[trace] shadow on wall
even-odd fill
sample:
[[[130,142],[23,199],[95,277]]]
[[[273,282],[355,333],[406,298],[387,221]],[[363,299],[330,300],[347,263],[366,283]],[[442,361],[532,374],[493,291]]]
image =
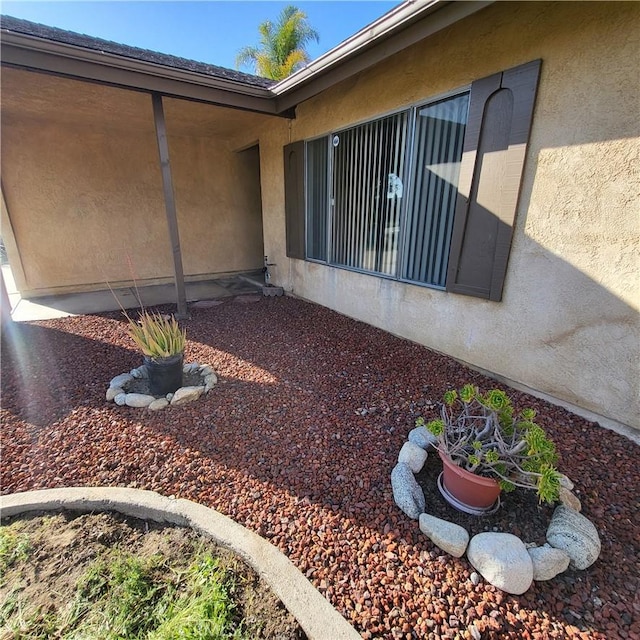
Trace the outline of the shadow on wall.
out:
[[[513,143],[526,143],[526,139],[480,138],[477,163],[470,189],[469,217],[465,220],[462,243],[474,244],[480,251],[458,264],[471,289],[489,291],[492,300],[497,264],[505,276],[504,304],[469,305],[458,298],[453,307],[469,318],[459,332],[448,328],[459,351],[452,355],[545,393],[640,429],[640,405],[636,393],[640,380],[637,363],[640,340],[640,317],[636,309],[602,283],[607,281],[621,292],[629,288],[628,270],[633,263],[633,248],[637,243],[637,231],[631,223],[631,205],[619,185],[604,184],[598,191],[598,199],[589,195],[593,193],[592,172],[585,176],[584,165],[602,169],[603,175],[629,171],[616,149],[616,143],[575,148],[576,140],[564,147],[559,139],[549,139],[549,132],[535,130],[535,120],[528,154],[532,156],[534,143],[543,145],[529,166],[525,164],[524,177],[517,208],[520,212],[511,229],[505,204],[511,197],[515,213],[517,192],[491,188],[495,175],[508,176]],[[493,275],[472,259],[487,253],[494,256]],[[613,207],[621,212],[618,227],[614,232],[604,218]],[[569,262],[592,268],[589,274]],[[509,257],[509,240],[513,232],[513,248]]]
[[[535,161],[526,173],[518,207],[520,214],[513,224],[504,205],[503,190],[495,187],[495,175],[503,175],[509,141],[498,136],[484,140],[478,151],[473,176],[467,171],[465,188],[470,195],[469,200],[445,177],[438,158],[426,165],[421,182],[456,192],[458,205],[451,252],[459,251],[460,259],[449,267],[456,281],[451,294],[364,274],[354,274],[308,262],[299,294],[358,319],[426,345],[481,368],[622,423],[640,428],[637,421],[640,411],[636,394],[640,379],[637,363],[640,340],[640,319],[635,308],[601,282],[611,282],[623,291],[629,280],[625,264],[633,265],[633,242],[627,244],[624,236],[593,234],[579,222],[592,217],[593,228],[604,229],[598,202],[575,200],[563,191],[578,188],[549,173],[546,164]],[[527,232],[533,188],[545,189],[551,183],[555,189],[544,202],[549,211],[558,211],[558,220],[536,210],[531,233]],[[572,257],[578,264],[611,265],[609,273],[600,273],[600,281],[568,262]],[[548,245],[564,249],[562,256],[537,242],[534,232],[549,240]],[[480,298],[455,294],[464,292],[479,294]]]
[[[632,244],[625,244],[624,237],[603,237],[601,233],[593,240],[577,221],[586,215],[580,207],[572,208],[570,221],[548,219],[547,228],[540,228],[541,216],[536,212],[536,231],[550,238],[549,246],[566,247],[565,256],[554,253],[527,233],[527,221],[530,213],[531,191],[524,188],[519,203],[520,216],[515,220],[512,254],[498,255],[505,250],[498,239],[511,236],[511,229],[497,213],[498,203],[489,210],[475,202],[474,216],[482,218],[482,224],[465,228],[466,241],[478,245],[504,262],[505,282],[502,302],[477,303],[465,297],[447,296],[452,303],[449,313],[464,321],[446,324],[438,320],[437,305],[433,320],[435,324],[432,346],[438,348],[438,332],[448,336],[446,344],[455,345],[450,355],[617,421],[639,428],[640,405],[635,391],[640,384],[640,372],[637,367],[640,339],[640,317],[637,310],[590,275],[570,263],[567,256],[585,264],[612,265],[610,272],[598,274],[623,288],[627,279],[623,260],[632,265]],[[466,274],[473,287],[490,291],[493,277],[471,261],[466,266]],[[548,203],[549,210],[554,210],[554,203]],[[606,257],[615,253],[614,261]]]

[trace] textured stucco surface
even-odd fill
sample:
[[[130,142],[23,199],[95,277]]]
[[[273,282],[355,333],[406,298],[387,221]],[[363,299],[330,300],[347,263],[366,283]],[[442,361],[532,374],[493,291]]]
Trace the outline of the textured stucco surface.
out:
[[[139,283],[172,281],[173,268],[150,95],[11,69],[2,69],[2,179],[6,208],[3,212],[3,236],[9,236],[7,244],[11,264],[16,266],[16,284],[25,297],[50,293],[105,287],[105,281],[118,284],[135,278]],[[198,278],[211,274],[250,270],[262,267],[262,219],[260,207],[259,154],[257,147],[238,152],[233,137],[242,132],[247,146],[258,141],[246,135],[264,116],[166,98],[164,104],[185,277]]]
[[[640,428],[639,383],[639,210],[639,57],[640,7],[634,3],[498,3],[299,106],[292,127],[292,140],[314,137],[469,84],[476,79],[541,57],[542,72],[502,303],[495,303],[296,260],[286,260],[280,184],[263,185],[264,230],[279,230],[278,235],[265,231],[265,249],[282,266],[276,278],[289,291],[428,346],[503,377],[621,423]],[[270,153],[263,161],[263,173],[282,172],[281,146],[266,144],[267,135],[260,142]]]

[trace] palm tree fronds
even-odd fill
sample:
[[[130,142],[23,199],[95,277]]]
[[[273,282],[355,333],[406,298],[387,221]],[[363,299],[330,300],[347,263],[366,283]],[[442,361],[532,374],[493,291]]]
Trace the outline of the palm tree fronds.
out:
[[[295,72],[309,62],[309,57],[305,48],[310,41],[319,41],[319,33],[308,24],[306,14],[295,6],[289,5],[282,10],[275,24],[268,20],[259,25],[260,47],[245,47],[239,51],[236,60],[236,68],[243,66],[251,66],[258,75],[275,80],[281,80]]]

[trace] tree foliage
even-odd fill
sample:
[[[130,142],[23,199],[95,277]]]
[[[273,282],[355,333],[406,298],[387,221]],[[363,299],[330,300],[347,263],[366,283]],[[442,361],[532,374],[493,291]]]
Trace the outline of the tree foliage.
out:
[[[291,5],[284,8],[275,23],[268,20],[260,24],[258,28],[260,35],[260,45],[256,47],[248,46],[241,49],[236,56],[236,69],[246,65],[251,67],[258,75],[275,80],[282,80],[309,62],[309,57],[304,47],[311,41],[319,42],[319,34],[308,24],[306,13]]]

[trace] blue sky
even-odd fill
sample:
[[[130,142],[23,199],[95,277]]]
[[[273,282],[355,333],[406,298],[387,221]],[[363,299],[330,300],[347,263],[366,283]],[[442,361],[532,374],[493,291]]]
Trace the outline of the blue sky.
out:
[[[356,0],[320,0],[301,2],[247,1],[109,1],[93,2],[75,1],[57,2],[3,0],[0,6],[3,14],[115,41],[235,69],[235,58],[240,47],[259,44],[258,24],[268,19],[275,20],[285,6],[293,4],[307,13],[309,24],[319,32],[321,42],[310,44],[307,48],[311,58],[316,58],[396,6],[400,2]]]

